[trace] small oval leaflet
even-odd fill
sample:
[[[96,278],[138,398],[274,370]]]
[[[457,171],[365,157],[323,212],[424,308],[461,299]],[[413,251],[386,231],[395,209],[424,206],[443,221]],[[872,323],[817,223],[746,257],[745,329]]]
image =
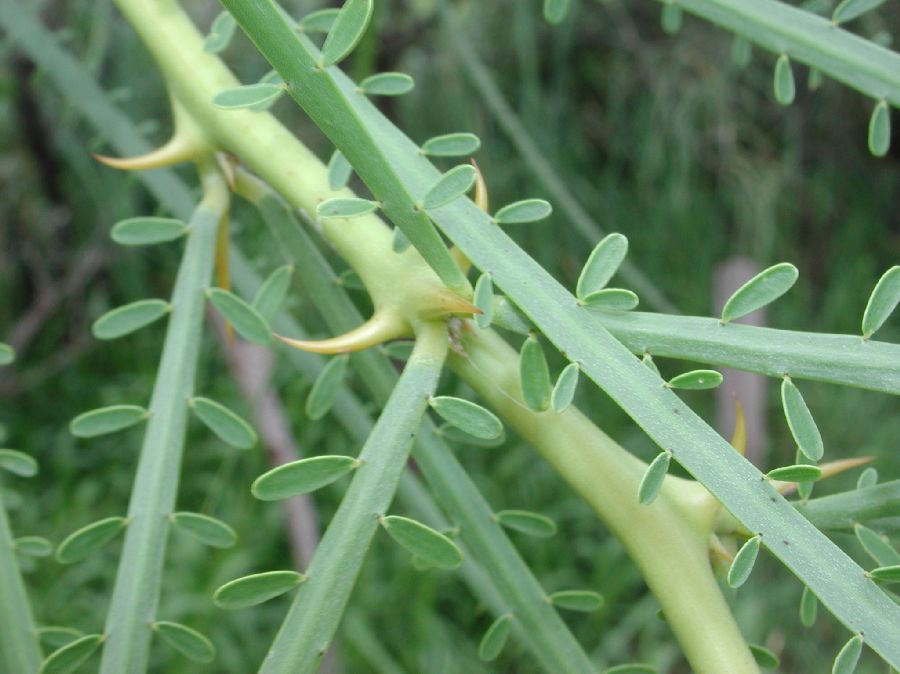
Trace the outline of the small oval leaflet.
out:
[[[492,276],[488,273],[483,273],[479,277],[475,285],[473,299],[474,305],[483,312],[475,316],[475,321],[479,328],[485,329],[489,327],[493,319],[493,311],[494,309]]]
[[[208,53],[217,54],[224,50],[228,45],[234,34],[237,24],[233,16],[227,11],[222,11],[214,20],[211,26],[210,31],[204,40],[203,45],[203,50]]]
[[[345,288],[351,290],[364,290],[365,286],[357,273],[352,269],[347,269],[336,278],[336,283]]]
[[[507,641],[512,623],[511,615],[507,614],[499,617],[493,622],[484,635],[479,645],[478,652],[479,658],[483,661],[490,662],[496,659],[502,651]]]
[[[435,157],[463,157],[475,154],[480,148],[481,142],[476,134],[461,132],[436,136],[426,141],[421,147],[420,151],[423,155]]]
[[[410,247],[410,241],[399,227],[395,227],[393,231],[392,248],[393,251],[398,254],[402,253]]]
[[[372,16],[374,4],[372,0],[347,0],[336,16],[332,26],[329,31],[322,49],[320,64],[323,68],[337,64],[348,55],[356,46],[363,35]]]
[[[320,372],[307,398],[305,408],[307,416],[311,419],[316,420],[320,419],[326,415],[333,405],[344,380],[349,360],[349,355],[343,354],[332,358]]]
[[[758,555],[761,539],[759,536],[754,536],[746,541],[736,554],[727,574],[727,584],[732,588],[738,588],[744,584],[749,577]]]
[[[877,157],[882,157],[886,155],[890,147],[891,137],[891,130],[890,113],[888,104],[885,100],[881,100],[875,105],[870,121],[868,131],[868,145],[871,153]]]
[[[494,315],[492,324],[522,335],[528,335],[534,328],[530,321],[504,296],[495,296],[493,304]]]
[[[558,413],[564,412],[571,404],[574,398],[578,382],[580,368],[577,363],[570,363],[562,371],[553,388],[551,396],[551,405],[554,411]]]
[[[689,390],[704,390],[718,387],[723,382],[723,376],[718,371],[712,370],[694,370],[677,375],[666,383],[669,388]]]
[[[552,593],[549,596],[551,603],[556,606],[567,610],[581,612],[593,612],[599,610],[603,604],[603,597],[599,593],[586,590],[566,590]]]
[[[854,531],[858,540],[867,553],[872,557],[879,566],[888,566],[900,564],[900,554],[892,547],[890,543],[874,531],[863,525],[857,523],[854,527]]]
[[[639,298],[635,293],[627,289],[611,288],[606,288],[590,293],[579,301],[582,305],[590,308],[611,311],[628,311],[634,309],[639,303]]]
[[[656,498],[661,488],[670,465],[671,455],[669,452],[665,451],[657,455],[648,467],[639,485],[638,492],[638,500],[641,505],[650,505]]]
[[[824,447],[821,435],[814,419],[805,402],[799,390],[787,376],[782,381],[781,394],[783,408],[788,425],[800,451],[808,458],[813,461],[818,461],[823,457]]]
[[[862,651],[863,641],[861,635],[855,635],[844,645],[835,658],[832,669],[832,674],[852,674],[855,670]]]
[[[814,624],[817,614],[818,601],[816,595],[805,585],[801,598],[799,611],[801,622],[804,626],[809,627]]]
[[[553,210],[551,204],[545,200],[541,199],[528,199],[512,203],[505,206],[498,210],[493,217],[494,222],[500,224],[518,224],[538,221],[546,218],[551,215]]]
[[[360,82],[359,87],[362,93],[367,95],[394,96],[399,96],[411,92],[415,85],[413,78],[407,74],[398,72],[385,72],[369,76]]]
[[[214,603],[223,609],[237,609],[257,605],[288,592],[304,581],[306,577],[294,571],[281,570],[249,575],[234,580],[224,584],[216,591],[213,597]]]
[[[568,13],[571,5],[571,0],[544,0],[543,9],[543,15],[546,21],[551,24],[556,25],[562,22]]]
[[[92,326],[92,333],[96,338],[105,340],[114,339],[129,334],[154,322],[167,314],[172,307],[168,302],[158,299],[147,299],[137,301],[108,311],[96,320]]]
[[[735,292],[724,305],[721,316],[721,322],[726,323],[746,315],[776,300],[789,290],[797,280],[799,273],[796,267],[789,263],[779,263],[764,270],[751,279]]]
[[[15,361],[15,350],[11,346],[5,343],[0,342],[0,366],[7,365]]]
[[[120,245],[133,246],[149,245],[173,241],[187,234],[188,228],[184,222],[176,219],[156,217],[136,217],[120,221],[114,225],[111,231],[111,238]]]
[[[265,319],[252,307],[243,300],[230,292],[219,288],[209,288],[206,295],[210,301],[221,314],[235,329],[242,337],[248,341],[264,345],[268,344],[271,340],[271,329]]]
[[[388,516],[382,518],[380,522],[387,532],[393,539],[410,553],[435,567],[443,569],[454,569],[462,564],[462,555],[458,547],[447,537],[435,530],[419,522],[408,518],[397,516]]]
[[[44,643],[54,649],[60,648],[83,636],[82,632],[76,629],[72,628],[57,626],[46,626],[37,629],[38,637],[42,643]]]
[[[805,464],[796,464],[792,465],[776,468],[768,472],[765,477],[771,480],[776,480],[786,482],[812,482],[821,478],[822,474],[822,470],[817,466]]]
[[[84,438],[90,438],[119,431],[139,423],[148,417],[149,413],[145,408],[134,405],[115,405],[88,411],[77,416],[70,422],[69,429],[73,436]]]
[[[165,621],[154,622],[152,627],[164,640],[190,660],[199,663],[207,663],[213,660],[216,652],[213,644],[207,637],[197,631],[178,623]]]
[[[352,166],[340,150],[336,149],[332,154],[327,167],[329,187],[335,191],[344,188],[347,184],[353,171]]]
[[[460,444],[466,446],[484,447],[488,448],[502,445],[506,441],[505,433],[501,432],[496,438],[488,439],[479,438],[471,435],[452,425],[445,423],[437,429],[438,434],[447,441]]]
[[[78,529],[63,540],[58,547],[55,556],[60,563],[67,564],[81,561],[108,543],[122,531],[128,523],[125,517],[109,517]]]
[[[592,293],[602,290],[608,283],[620,266],[627,254],[628,248],[628,239],[620,233],[612,233],[603,238],[593,250],[583,268],[578,280],[576,288],[576,296],[582,300]]]
[[[267,321],[273,321],[283,303],[291,284],[294,269],[294,265],[284,265],[274,270],[260,287],[253,300],[252,307]]]
[[[258,82],[266,84],[275,84],[280,86],[284,86],[284,81],[276,70],[271,70],[262,76]]]
[[[328,455],[308,458],[281,465],[259,476],[252,484],[251,491],[256,498],[265,501],[279,500],[314,491],[339,479],[359,465],[358,460],[348,456]]]
[[[255,445],[257,441],[256,433],[248,423],[236,414],[221,404],[208,398],[195,397],[190,400],[190,406],[195,415],[218,437],[223,441],[232,446],[241,449],[247,449]]]
[[[878,581],[894,583],[900,582],[900,565],[891,565],[889,566],[882,566],[874,569],[868,573],[869,577]]]
[[[681,29],[683,22],[683,14],[682,9],[670,0],[663,5],[661,13],[661,26],[664,32],[669,35],[676,35]]]
[[[832,15],[832,21],[836,24],[844,23],[852,20],[866,13],[875,9],[884,3],[886,0],[842,0],[835,9]]]
[[[270,83],[255,83],[221,91],[214,96],[212,102],[217,108],[229,110],[248,109],[264,109],[276,101],[286,89],[283,85]]]
[[[869,297],[862,321],[862,330],[864,338],[868,339],[882,326],[900,302],[900,265],[895,265],[886,271],[879,280]]]
[[[751,61],[752,53],[752,47],[750,42],[742,36],[735,36],[734,40],[732,44],[731,57],[732,61],[737,67],[742,69],[747,67]]]
[[[222,549],[231,548],[237,541],[237,534],[233,528],[220,520],[199,513],[187,512],[174,512],[170,517],[173,525],[178,529],[190,535],[202,543],[209,546]]]
[[[602,671],[601,674],[658,674],[658,670],[655,668],[649,665],[633,663],[618,665]]]
[[[390,358],[402,361],[407,361],[411,356],[415,343],[410,340],[399,340],[383,345],[380,350]]]
[[[539,342],[535,337],[531,336],[523,343],[520,353],[520,379],[524,401],[529,408],[537,413],[547,410],[549,406],[553,387],[550,377],[548,366],[543,350]]]
[[[858,489],[863,489],[877,485],[878,479],[878,470],[872,467],[869,467],[862,471],[862,472],[859,476],[856,487]]]
[[[297,30],[308,33],[328,33],[331,29],[338,14],[341,9],[335,8],[328,8],[314,11],[308,14],[301,19],[297,26]]]
[[[548,538],[556,534],[557,526],[553,520],[541,514],[522,510],[504,510],[496,513],[495,517],[498,523],[504,527],[538,538]]]
[[[46,539],[39,536],[24,536],[15,539],[14,544],[16,551],[26,556],[39,557],[45,557],[51,555],[53,551],[53,545]]]
[[[481,406],[463,399],[447,396],[439,396],[430,398],[429,404],[439,416],[452,425],[480,439],[491,440],[500,436],[503,432],[503,425],[493,413]]]
[[[89,658],[105,639],[103,634],[93,634],[81,637],[73,641],[54,652],[45,659],[40,670],[40,674],[67,674],[74,671]]]
[[[4,470],[20,477],[31,477],[38,473],[38,464],[36,460],[27,454],[14,449],[0,449],[0,469]]]
[[[774,669],[778,668],[780,661],[778,657],[771,651],[762,646],[753,644],[748,644],[749,648],[754,659],[759,666],[763,669]]]
[[[642,357],[642,364],[658,376],[661,376],[658,368],[650,353],[644,353]]]
[[[775,66],[773,80],[773,91],[775,99],[780,105],[790,105],[794,100],[796,92],[794,77],[789,57],[783,53],[778,59]]]
[[[378,207],[378,203],[370,200],[359,198],[332,198],[321,202],[317,207],[316,213],[319,218],[348,218],[357,217],[374,212]]]
[[[447,204],[462,196],[470,190],[474,184],[477,177],[476,169],[472,166],[467,164],[462,164],[451,169],[442,175],[430,188],[423,199],[421,207],[427,210],[438,208]]]

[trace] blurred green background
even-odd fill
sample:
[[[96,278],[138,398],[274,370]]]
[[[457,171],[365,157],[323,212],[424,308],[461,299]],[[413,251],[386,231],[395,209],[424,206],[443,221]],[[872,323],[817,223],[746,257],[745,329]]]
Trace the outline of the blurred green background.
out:
[[[346,66],[356,78],[384,70],[404,70],[417,81],[412,94],[379,104],[415,141],[456,130],[477,132],[483,143],[478,159],[495,205],[526,197],[554,198],[516,144],[532,144],[600,229],[625,233],[632,244],[629,258],[683,314],[710,315],[715,267],[732,256],[747,256],[762,266],[787,259],[802,271],[795,289],[769,309],[769,325],[822,332],[856,332],[868,294],[881,273],[900,258],[900,142],[884,160],[871,157],[864,142],[872,102],[832,81],[809,92],[806,68],[794,65],[799,97],[789,109],[776,105],[770,92],[774,56],[756,51],[747,68],[731,62],[731,36],[689,16],[677,37],[661,31],[658,2],[576,1],[569,18],[557,28],[544,23],[538,0],[451,3],[460,24],[448,26],[434,0],[378,1],[374,27]],[[3,484],[16,533],[44,535],[55,542],[89,521],[125,512],[141,431],[85,441],[70,437],[66,425],[77,413],[106,404],[147,401],[164,330],[159,324],[109,344],[90,336],[90,323],[107,309],[136,299],[168,296],[178,258],[178,245],[126,251],[113,246],[107,231],[120,218],[160,211],[136,178],[101,166],[89,154],[110,150],[15,43],[15,36],[3,31],[0,43],[0,335],[20,350],[16,366],[0,370],[0,444],[33,454],[43,466],[38,477]],[[600,667],[627,661],[650,662],[666,673],[689,671],[641,578],[619,544],[533,450],[513,436],[494,449],[458,448],[458,455],[493,507],[531,509],[555,518],[560,532],[550,541],[511,535],[534,572],[548,590],[585,586],[603,593],[607,604],[596,614],[566,614],[566,621]],[[292,565],[279,506],[253,500],[248,483],[268,466],[263,450],[237,454],[195,425],[189,433],[179,507],[210,513],[234,525],[242,539],[232,551],[211,550],[173,533],[160,614],[202,630],[215,641],[221,656],[207,668],[187,663],[162,645],[154,649],[154,672],[254,672],[287,606],[284,597],[253,609],[224,613],[209,599],[216,586],[240,574]],[[528,656],[514,643],[490,666],[477,661],[477,643],[492,619],[454,573],[413,570],[405,553],[378,536],[355,592],[338,645],[338,671],[442,674],[537,671]],[[22,11],[37,11],[62,46],[76,56],[151,141],[162,142],[171,128],[167,102],[152,61],[109,0],[22,2]],[[783,672],[824,672],[848,634],[823,611],[811,630],[800,626],[797,610],[802,585],[777,563],[766,558],[743,589],[732,597],[745,636],[782,654]],[[873,455],[883,479],[898,475],[900,406],[889,396],[806,382],[802,390],[819,423],[830,458]],[[101,630],[118,552],[114,544],[102,554],[68,568],[46,559],[25,565],[39,622]],[[572,287],[593,240],[574,227],[558,204],[551,219],[514,230],[517,241],[558,278]],[[288,409],[293,432],[303,453],[355,453],[359,448],[331,416],[313,423],[302,410],[311,383],[286,367],[275,367],[272,385]],[[643,458],[655,454],[653,445],[597,388],[581,385],[578,403],[610,434]],[[210,329],[196,387],[250,416]],[[264,274],[282,260],[255,213],[237,206],[233,239]],[[524,128],[511,138],[459,54],[474,53]],[[792,463],[794,449],[772,383],[764,465]],[[240,34],[223,55],[245,82],[256,81],[268,67]],[[332,148],[286,98],[273,111],[326,160]],[[900,23],[900,7],[891,2],[855,26],[863,36],[882,38]],[[311,332],[327,332],[308,300],[297,291],[288,306]],[[315,494],[321,521],[327,523],[343,492],[343,483]],[[220,9],[214,2],[190,0],[187,5],[204,32]],[[705,418],[713,419],[713,396],[697,392],[688,399]],[[846,489],[857,480],[853,473],[817,487],[818,495]],[[888,668],[867,653],[858,672],[883,672]],[[296,17],[327,3],[284,2]],[[895,319],[878,334],[883,341],[900,340],[900,325]],[[660,362],[664,374],[684,370],[685,363]],[[465,390],[448,376],[442,390]],[[854,539],[837,542],[859,557]],[[194,173],[178,169],[192,186]]]

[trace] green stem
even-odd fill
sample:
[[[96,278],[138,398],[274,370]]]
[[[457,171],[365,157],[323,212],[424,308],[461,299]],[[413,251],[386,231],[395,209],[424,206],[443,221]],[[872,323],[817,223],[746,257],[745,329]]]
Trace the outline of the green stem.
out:
[[[352,481],[318,547],[308,570],[308,578],[301,586],[259,672],[290,674],[314,672],[333,638],[351,591],[377,528],[379,516],[385,514],[391,503],[429,399],[436,388],[447,352],[447,333],[443,323],[420,324],[415,348],[389,400],[358,457],[362,463],[356,470]]]
[[[13,537],[2,498],[2,485],[0,485],[0,626],[0,669],[7,672],[17,672],[23,674],[36,674],[40,668],[43,658],[38,638],[32,610],[16,557]]]
[[[104,645],[100,672],[104,674],[140,673],[146,670],[152,631],[149,626],[155,620],[161,585],[170,513],[175,509],[185,432],[189,411],[187,402],[192,395],[200,345],[205,301],[204,292],[211,280],[217,228],[227,208],[228,194],[224,179],[210,170],[204,174],[204,197],[190,221],[190,232],[172,295],[172,310],[149,410],[150,417],[144,438],[128,511],[128,526],[106,623]]]
[[[861,523],[900,516],[900,481],[896,480],[870,487],[848,491],[811,500],[805,503],[796,503],[797,510],[819,528],[831,530],[852,530],[855,523]]]

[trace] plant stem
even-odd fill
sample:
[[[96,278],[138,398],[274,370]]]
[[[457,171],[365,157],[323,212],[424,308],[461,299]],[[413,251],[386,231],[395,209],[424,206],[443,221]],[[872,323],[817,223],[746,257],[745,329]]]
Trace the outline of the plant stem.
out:
[[[40,668],[43,658],[37,634],[31,606],[16,557],[13,537],[2,498],[2,484],[0,484],[0,626],[0,670],[25,674],[36,674]]]
[[[443,323],[424,323],[419,326],[415,349],[373,430],[359,456],[362,465],[356,469],[353,479],[317,549],[307,573],[308,578],[300,587],[288,613],[260,669],[261,674],[290,674],[314,672],[333,637],[379,522],[379,517],[385,514],[391,503],[429,399],[436,388],[447,352],[447,333]]]
[[[211,280],[217,228],[227,208],[228,194],[224,179],[216,172],[207,169],[203,174],[204,196],[190,221],[191,228],[172,295],[172,310],[149,410],[150,416],[144,438],[128,511],[128,526],[106,623],[104,645],[100,672],[104,674],[140,673],[146,670],[152,632],[150,625],[156,618],[169,524],[168,516],[175,509],[184,439],[200,346],[205,300],[204,291]]]

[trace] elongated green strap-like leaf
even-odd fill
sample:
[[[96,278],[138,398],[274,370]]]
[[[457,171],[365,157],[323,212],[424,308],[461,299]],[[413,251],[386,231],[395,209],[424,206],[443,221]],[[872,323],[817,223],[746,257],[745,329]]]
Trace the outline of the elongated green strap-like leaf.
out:
[[[794,506],[818,528],[828,530],[852,530],[856,522],[864,522],[900,516],[900,480],[893,481],[810,500],[805,503],[798,503]]]

